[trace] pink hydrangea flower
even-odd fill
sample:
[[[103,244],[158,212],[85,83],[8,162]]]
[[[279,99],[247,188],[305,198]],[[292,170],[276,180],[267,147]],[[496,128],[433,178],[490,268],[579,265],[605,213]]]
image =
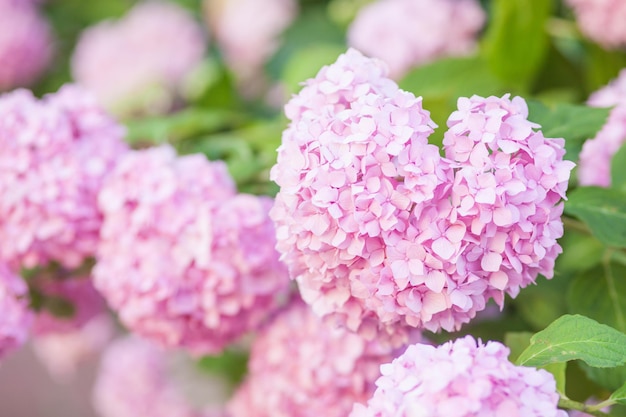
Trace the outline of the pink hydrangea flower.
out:
[[[226,62],[242,80],[249,81],[258,77],[264,63],[279,47],[279,35],[291,24],[297,13],[297,2],[293,0],[205,0],[205,6],[207,19]]]
[[[0,53],[0,91],[6,91],[17,87],[31,85],[41,75],[48,65],[52,57],[53,48],[51,31],[46,21],[40,16],[32,2],[8,0],[0,0]]]
[[[566,2],[573,10],[579,26],[584,35],[606,48],[615,49],[626,45],[626,29],[623,24],[626,19],[626,3],[621,0],[566,0]]]
[[[103,178],[112,167],[119,156],[128,150],[123,141],[124,129],[99,108],[92,98],[73,86],[65,86],[57,93],[37,101],[29,91],[19,90],[0,97],[0,204],[0,257],[14,267],[21,266],[29,268],[54,260],[69,268],[77,267],[85,258],[93,255],[97,244],[101,218],[96,202],[96,195],[100,188]]]
[[[381,366],[381,377],[376,381],[377,389],[366,405],[356,404],[349,417],[413,417],[417,416],[448,417],[494,416],[521,417],[567,417],[567,412],[557,409],[558,395],[554,378],[549,372],[539,369],[517,366],[508,361],[509,349],[498,342],[483,344],[467,336],[437,347],[418,344],[409,346],[403,354],[391,362]]]
[[[588,105],[595,107],[608,107],[615,106],[610,112],[608,120],[595,137],[586,141],[583,146],[580,156],[578,175],[579,183],[586,186],[595,186],[608,187],[611,183],[611,161],[614,155],[626,141],[626,70],[622,70],[617,78],[608,85],[593,93],[589,98]]]
[[[80,364],[94,357],[108,342],[114,334],[114,326],[112,320],[107,313],[104,299],[95,289],[90,279],[86,277],[77,278],[47,279],[42,280],[39,276],[38,289],[43,293],[44,297],[56,297],[70,304],[73,310],[71,316],[56,316],[52,313],[44,309],[37,314],[33,328],[33,347],[35,352],[45,366],[56,379],[63,381],[67,380],[74,375]]]
[[[171,373],[171,362],[166,351],[148,342],[135,337],[128,337],[119,340],[110,345],[103,355],[99,373],[94,385],[93,398],[94,408],[101,417],[135,417],[139,416],[162,417],[209,417],[199,410],[194,409],[180,388],[172,380]]]
[[[348,30],[348,43],[366,54],[383,60],[389,65],[391,77],[397,79],[401,77],[411,68],[445,56],[457,56],[470,54],[476,48],[476,38],[486,19],[485,14],[477,0],[379,0],[362,8]]]
[[[24,344],[28,336],[29,328],[32,322],[32,314],[28,308],[28,290],[26,285],[23,280],[13,273],[4,263],[0,262],[0,359]]]
[[[204,156],[196,155],[177,158],[172,147],[161,147],[132,153],[123,158],[114,173],[108,178],[99,196],[100,206],[105,216],[94,274],[95,283],[125,325],[133,331],[169,346],[183,346],[196,353],[215,353],[244,333],[255,328],[274,307],[278,297],[288,291],[289,279],[275,249],[275,231],[267,214],[273,202],[268,198],[235,194],[234,184],[222,162],[208,162]]]
[[[341,328],[334,328],[323,323],[304,303],[297,301],[281,312],[258,336],[252,346],[247,379],[227,405],[227,410],[232,417],[311,417],[315,416],[336,417],[346,416],[355,402],[365,402],[373,392],[380,364],[391,360],[396,352],[373,341],[369,343],[358,335]]]
[[[331,66],[323,68],[285,108],[291,124],[284,133],[277,164],[270,174],[281,188],[271,214],[277,226],[277,246],[300,288],[303,298],[320,315],[370,338],[389,337],[392,344],[404,343],[408,328],[456,330],[483,309],[491,296],[502,306],[505,291],[515,297],[520,288],[534,281],[540,272],[550,278],[559,247],[555,240],[563,234],[560,213],[572,163],[562,161],[564,140],[548,140],[532,129],[539,126],[527,121],[527,107],[522,99],[472,97],[459,100],[459,110],[451,115],[445,141],[447,160],[440,157],[438,149],[426,141],[434,125],[418,99],[385,77],[383,65],[351,49]]]
[[[124,18],[116,22],[106,21],[89,28],[81,35],[73,55],[71,64],[73,76],[78,83],[93,92],[101,103],[109,110],[121,115],[129,115],[135,113],[159,113],[169,110],[179,93],[186,76],[201,62],[206,48],[206,37],[201,25],[186,11],[177,5],[161,1],[147,1],[138,3]]]

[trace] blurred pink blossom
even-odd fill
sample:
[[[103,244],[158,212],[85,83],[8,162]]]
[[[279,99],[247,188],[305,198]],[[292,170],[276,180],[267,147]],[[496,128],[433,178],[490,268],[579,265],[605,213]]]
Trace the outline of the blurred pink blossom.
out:
[[[128,150],[123,141],[124,129],[106,114],[88,94],[74,86],[66,86],[39,101],[29,91],[19,90],[0,96],[0,203],[0,257],[12,266],[29,268],[55,261],[69,268],[75,268],[95,252],[101,220],[96,203],[96,195],[100,188],[103,178],[113,166],[119,156]]]
[[[502,307],[505,292],[514,296],[540,274],[552,277],[555,257],[562,251],[555,239],[562,237],[562,202],[573,163],[564,161],[563,139],[546,139],[527,118],[526,102],[518,97],[460,98],[459,109],[450,116],[444,142],[447,159],[440,156],[437,147],[427,142],[434,125],[418,98],[399,89],[395,83],[385,77],[384,64],[350,49],[331,66],[324,67],[284,109],[291,122],[285,133],[271,177],[281,188],[270,214],[277,225],[278,249],[300,287],[301,294],[317,314],[368,337],[389,338],[392,345],[404,343],[409,328],[456,330],[483,309],[491,297]]]
[[[28,336],[29,328],[32,322],[32,314],[29,309],[28,290],[24,281],[10,270],[4,263],[0,262],[0,359],[24,344]]]
[[[206,414],[199,410],[194,409],[185,396],[182,390],[172,381],[169,356],[164,349],[136,337],[132,336],[118,340],[110,345],[103,355],[99,373],[94,386],[93,397],[94,408],[101,417],[202,417],[217,416],[218,414]]]
[[[466,55],[474,51],[476,47],[476,38],[487,18],[478,1],[474,0],[379,0],[362,8],[348,30],[348,44],[370,56],[382,59],[389,66],[391,79],[399,79],[411,68],[434,60],[440,57]]]
[[[376,382],[377,390],[366,405],[356,404],[349,417],[405,417],[428,416],[462,417],[485,416],[530,417],[567,417],[567,412],[556,409],[559,398],[554,377],[547,370],[516,366],[508,361],[509,349],[498,342],[477,343],[470,335],[438,347],[418,344],[409,346],[401,356],[381,366],[381,376]]]
[[[172,148],[164,146],[127,154],[105,183],[99,196],[100,207],[105,216],[94,274],[95,285],[129,329],[164,345],[184,347],[195,353],[215,353],[246,332],[255,329],[289,289],[289,281],[285,267],[279,261],[275,247],[275,232],[268,215],[272,202],[269,198],[238,194],[223,162],[208,162],[204,156],[194,155],[177,158]]]
[[[51,30],[47,22],[41,17],[36,8],[30,1],[0,0],[0,91],[10,90],[14,88],[33,84],[42,74],[52,59],[53,45]]]
[[[206,48],[206,36],[200,24],[194,20],[192,15],[179,6],[162,1],[147,1],[138,3],[126,16],[118,21],[105,21],[85,30],[78,42],[71,61],[72,73],[77,83],[93,92],[103,106],[117,114],[130,115],[137,113],[163,113],[171,108],[187,75],[201,62]]]
[[[617,78],[606,86],[593,93],[589,98],[588,105],[595,107],[610,107],[615,106],[611,111],[605,124],[595,137],[586,141],[583,146],[580,156],[578,178],[581,185],[608,187],[611,183],[611,160],[620,147],[626,143],[626,70],[622,70]]]
[[[223,55],[225,61],[245,86],[253,89],[258,86],[252,85],[259,82],[262,78],[263,65],[278,48],[280,43],[279,38],[281,34],[293,21],[297,13],[298,3],[293,0],[205,0],[205,7],[208,24],[215,35],[216,41]]]
[[[391,360],[396,352],[373,341],[369,343],[355,333],[325,325],[304,303],[296,301],[283,311],[259,334],[252,347],[247,378],[226,407],[231,417],[345,417],[355,402],[365,402],[373,392],[380,364]]]
[[[606,48],[615,49],[621,47],[626,46],[626,27],[624,23],[626,20],[626,3],[622,0],[566,0],[566,2],[573,10],[579,26],[584,35]]]

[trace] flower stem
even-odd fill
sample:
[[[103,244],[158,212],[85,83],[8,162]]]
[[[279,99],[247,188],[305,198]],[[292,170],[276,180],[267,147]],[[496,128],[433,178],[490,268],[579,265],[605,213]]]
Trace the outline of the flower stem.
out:
[[[561,408],[581,411],[588,414],[599,417],[609,417],[609,414],[603,412],[593,406],[591,406],[575,401],[565,398],[560,398],[558,404],[559,407]],[[603,407],[607,405],[603,404]]]

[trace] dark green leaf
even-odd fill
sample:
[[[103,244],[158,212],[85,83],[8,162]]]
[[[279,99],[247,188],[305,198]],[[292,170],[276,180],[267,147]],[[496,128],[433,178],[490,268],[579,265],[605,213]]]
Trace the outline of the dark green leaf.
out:
[[[583,370],[585,374],[591,381],[608,390],[617,390],[626,380],[626,366],[621,366],[613,368],[599,368],[591,367],[583,363],[579,363],[579,367]]]
[[[568,194],[568,200],[565,205],[565,213],[575,216],[587,224],[594,236],[604,243],[608,245],[621,248],[626,246],[626,192],[621,192],[617,190],[595,187],[581,187],[576,189]]]
[[[492,19],[484,38],[483,52],[492,71],[508,84],[521,90],[527,90],[542,65],[548,50],[549,40],[545,27],[552,10],[553,2],[544,0],[494,0],[491,5]]]
[[[626,363],[626,335],[615,329],[597,322],[589,318],[578,315],[565,315],[556,320],[544,330],[535,334],[531,339],[531,344],[520,356],[517,361],[518,365],[531,366],[543,366],[551,363],[564,362],[572,360],[581,360],[593,367],[615,367]]]
[[[606,122],[610,110],[603,108],[594,108],[586,106],[567,104],[563,103],[558,105],[548,106],[539,102],[533,101],[528,101],[529,113],[529,120],[541,125],[541,129],[545,137],[550,138],[564,138],[566,141],[566,153],[565,157],[569,160],[576,162],[584,141],[595,136],[596,134]]]

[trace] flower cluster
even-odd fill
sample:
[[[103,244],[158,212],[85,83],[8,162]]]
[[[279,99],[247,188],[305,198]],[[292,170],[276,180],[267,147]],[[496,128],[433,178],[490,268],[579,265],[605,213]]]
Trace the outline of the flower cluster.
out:
[[[272,203],[269,198],[238,194],[222,162],[208,162],[204,156],[196,155],[177,158],[172,148],[164,146],[127,154],[106,181],[99,196],[99,205],[104,217],[94,276],[95,284],[125,325],[135,332],[170,346],[183,346],[196,353],[218,352],[227,344],[260,324],[275,305],[278,297],[289,290],[289,280],[274,248],[275,239],[273,226],[267,215]]]
[[[21,346],[27,340],[29,328],[32,322],[32,314],[28,309],[28,305],[27,288],[23,280],[9,270],[9,269],[4,263],[0,262],[0,359],[15,349]]]
[[[607,107],[616,106],[611,110],[608,120],[594,138],[586,141],[580,154],[580,160],[578,174],[580,185],[610,187],[611,179],[610,170],[612,157],[626,141],[626,70],[622,70],[617,78],[608,85],[602,88],[591,95],[587,103],[594,107]]]
[[[103,417],[134,417],[139,416],[162,417],[210,417],[200,411],[193,408],[183,393],[171,380],[168,358],[165,351],[147,342],[135,337],[129,337],[119,340],[110,345],[103,355],[99,373],[94,386],[93,401],[95,410]]]
[[[66,380],[75,373],[79,364],[95,356],[113,336],[114,326],[105,309],[105,303],[103,299],[93,286],[91,280],[87,277],[73,278],[47,279],[37,284],[38,289],[46,301],[55,305],[58,310],[55,314],[44,309],[37,314],[33,327],[33,347],[36,354],[54,377],[60,380]]]
[[[185,78],[201,61],[206,48],[206,36],[201,27],[188,12],[176,5],[159,1],[139,2],[123,19],[116,22],[106,21],[87,29],[81,36],[72,57],[72,72],[76,81],[93,92],[103,106],[117,114],[124,115],[135,113],[159,113],[170,109]]]
[[[626,29],[623,24],[626,19],[626,3],[621,0],[566,0],[566,3],[573,9],[581,31],[592,40],[607,48],[615,49],[626,45]]]
[[[527,119],[527,110],[523,99],[473,97],[459,100],[459,110],[451,114],[445,139],[446,158],[441,157],[437,148],[426,141],[435,126],[419,100],[385,77],[384,65],[351,49],[333,65],[323,68],[285,108],[291,124],[284,133],[277,164],[270,175],[281,188],[271,214],[277,226],[278,246],[293,278],[297,278],[303,298],[319,313],[369,338],[386,333],[394,344],[403,343],[408,327],[454,330],[470,320],[492,296],[501,306],[505,291],[515,297],[520,288],[533,282],[540,272],[549,278],[560,247],[556,241],[563,233],[560,217],[563,207],[561,203],[573,163],[562,161],[564,140],[545,139]]]
[[[32,2],[9,0],[0,0],[0,52],[0,91],[6,91],[17,87],[30,85],[42,74],[52,57],[52,35],[48,24],[39,14]]]
[[[38,101],[28,90],[18,90],[0,97],[0,204],[0,258],[7,262],[11,268],[25,267],[30,268],[55,261],[69,268],[79,266],[85,258],[94,254],[98,240],[101,216],[97,208],[97,196],[104,176],[112,167],[119,156],[128,150],[122,139],[125,130],[102,111],[92,98],[76,87],[66,86],[57,93]]]
[[[383,60],[389,65],[391,78],[398,79],[411,68],[444,56],[453,56],[466,55],[476,48],[476,38],[486,19],[485,14],[477,0],[379,0],[362,8],[349,28],[348,37],[349,44],[369,55]]]
[[[297,2],[293,0],[205,0],[206,19],[227,64],[244,84],[258,82],[259,74],[265,62],[279,48],[279,35],[291,24],[297,13]],[[247,88],[256,87],[252,85]]]
[[[366,406],[357,403],[349,417],[389,417],[430,416],[434,417],[507,416],[546,417],[567,417],[567,412],[557,409],[558,396],[554,377],[545,370],[513,365],[507,358],[510,350],[498,342],[478,343],[470,336],[437,347],[417,344],[409,346],[406,351],[392,362],[381,366],[381,376],[376,382],[377,390]]]
[[[340,417],[347,415],[355,402],[364,402],[372,395],[380,364],[391,360],[396,352],[375,342],[368,342],[359,336],[344,329],[327,326],[301,301],[297,300],[284,310],[259,334],[252,347],[247,378],[226,407],[231,417],[311,417],[315,416]]]

